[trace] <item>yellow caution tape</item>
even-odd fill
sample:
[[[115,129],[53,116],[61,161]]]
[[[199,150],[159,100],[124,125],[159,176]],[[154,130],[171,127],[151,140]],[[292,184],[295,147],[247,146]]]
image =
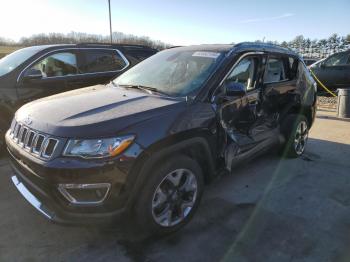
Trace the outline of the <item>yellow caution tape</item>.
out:
[[[335,94],[326,87],[317,77],[310,68],[310,71],[312,75],[315,79],[320,85],[320,86],[324,89],[330,94],[335,97],[338,95]]]

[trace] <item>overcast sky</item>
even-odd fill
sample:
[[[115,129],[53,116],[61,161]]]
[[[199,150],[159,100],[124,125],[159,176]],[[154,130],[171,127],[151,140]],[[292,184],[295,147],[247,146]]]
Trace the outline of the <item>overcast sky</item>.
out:
[[[327,37],[334,32],[343,35],[350,34],[350,0],[317,1],[295,0],[291,1],[279,0],[251,0],[247,1],[223,0],[149,0],[145,1],[125,0],[112,0],[112,20],[113,30],[131,34],[148,36],[154,39],[176,45],[183,45],[205,43],[228,43],[261,39],[282,41],[289,40],[300,34],[313,39]],[[101,34],[105,35],[109,34],[108,9],[107,0],[0,0],[1,11],[0,20],[0,36],[17,40],[21,37],[39,33],[59,32],[66,33],[73,31]]]

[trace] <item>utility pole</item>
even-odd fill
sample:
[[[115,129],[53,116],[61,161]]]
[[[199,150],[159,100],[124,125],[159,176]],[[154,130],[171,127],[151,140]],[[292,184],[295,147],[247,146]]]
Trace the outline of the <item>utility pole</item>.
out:
[[[110,30],[110,41],[111,45],[113,43],[112,36],[112,28],[111,13],[111,7],[110,0],[108,0],[109,10],[109,16]]]

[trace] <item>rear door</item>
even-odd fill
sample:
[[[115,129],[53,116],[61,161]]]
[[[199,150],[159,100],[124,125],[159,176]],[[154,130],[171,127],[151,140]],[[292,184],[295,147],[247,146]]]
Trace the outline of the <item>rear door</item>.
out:
[[[67,86],[67,80],[81,73],[78,63],[78,52],[74,49],[64,49],[66,50],[61,50],[50,52],[31,64],[20,74],[17,85],[18,96],[21,104],[22,104],[41,98],[70,90]]]
[[[106,84],[125,70],[129,67],[129,62],[126,58],[120,51],[115,49],[101,48],[84,48],[80,49],[81,57],[81,74],[74,77],[70,79],[67,83],[68,87],[72,89],[100,84]]]
[[[296,76],[298,65],[298,58],[290,57],[286,55],[274,54],[268,55],[263,81],[263,109],[266,114],[264,121],[268,125],[276,126],[280,117],[280,115],[283,111],[289,104],[294,102],[293,99],[297,86],[297,81]]]

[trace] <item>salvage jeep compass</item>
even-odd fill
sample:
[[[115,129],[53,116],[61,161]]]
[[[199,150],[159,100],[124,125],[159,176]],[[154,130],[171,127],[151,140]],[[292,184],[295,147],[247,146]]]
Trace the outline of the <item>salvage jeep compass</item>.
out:
[[[189,221],[199,204],[205,183],[222,170],[231,170],[234,166],[265,152],[269,149],[280,146],[284,156],[298,157],[304,153],[308,132],[314,121],[316,106],[316,85],[305,65],[298,55],[287,49],[267,44],[251,43],[242,43],[235,45],[206,45],[172,48],[161,52],[145,60],[106,85],[98,85],[53,96],[29,103],[17,111],[10,130],[6,133],[6,141],[14,172],[12,180],[19,191],[37,210],[53,221],[75,223],[116,217],[126,213],[131,214],[138,224],[152,233],[164,233],[176,230]]]

